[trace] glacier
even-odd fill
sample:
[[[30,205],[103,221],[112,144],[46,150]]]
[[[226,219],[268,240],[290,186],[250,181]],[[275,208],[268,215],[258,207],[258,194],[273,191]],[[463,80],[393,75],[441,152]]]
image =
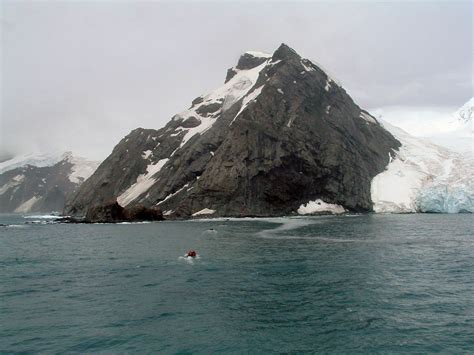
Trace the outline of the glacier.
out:
[[[472,192],[467,191],[461,187],[451,187],[447,185],[441,185],[420,191],[416,201],[418,212],[445,213],[474,213],[474,196]]]
[[[413,213],[417,212],[432,213],[474,213],[474,160],[472,151],[461,153],[437,145],[425,139],[412,136],[401,129],[381,120],[381,124],[401,142],[402,146],[390,158],[390,162],[384,171],[373,178],[371,186],[371,193],[374,211],[380,213]]]

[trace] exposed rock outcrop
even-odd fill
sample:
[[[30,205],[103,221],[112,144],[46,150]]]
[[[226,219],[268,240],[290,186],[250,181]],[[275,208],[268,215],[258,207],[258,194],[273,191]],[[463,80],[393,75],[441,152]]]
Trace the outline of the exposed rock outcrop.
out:
[[[125,208],[121,206],[115,201],[109,201],[109,202],[99,206],[94,206],[88,209],[87,213],[83,222],[88,223],[107,223],[128,222],[151,221],[158,221],[163,220],[163,217],[161,209],[154,207],[149,208],[142,205],[136,205],[130,208]]]
[[[191,108],[173,117],[167,125],[159,130],[139,128],[133,131],[116,146],[112,153],[83,185],[67,205],[67,214],[84,215],[91,206],[103,204],[113,198],[121,205],[129,207],[137,205],[158,206],[170,217],[187,218],[202,210],[216,211],[211,216],[274,216],[295,213],[303,204],[320,199],[324,203],[337,205],[349,211],[372,211],[370,188],[372,178],[382,171],[389,162],[390,153],[401,144],[367,112],[357,106],[342,87],[326,73],[310,61],[301,57],[292,49],[283,44],[272,55],[250,52],[243,55],[236,67],[229,70],[224,86],[194,100]]]

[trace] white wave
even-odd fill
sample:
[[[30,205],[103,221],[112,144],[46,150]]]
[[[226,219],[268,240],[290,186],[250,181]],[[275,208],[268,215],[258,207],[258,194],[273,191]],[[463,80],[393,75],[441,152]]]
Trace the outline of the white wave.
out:
[[[197,253],[196,257],[180,256],[179,255],[178,260],[185,261],[189,263],[190,264],[194,264],[194,261],[197,260],[201,259],[199,255]]]
[[[205,218],[193,219],[182,221],[192,223],[197,222],[226,222],[224,221],[238,222],[253,221],[275,223],[281,224],[288,220],[319,220],[325,218],[331,218],[337,216],[329,215],[318,215],[314,216],[295,216],[273,217],[227,217]]]
[[[259,237],[263,239],[280,240],[304,240],[316,242],[333,243],[365,243],[369,242],[368,240],[358,239],[335,238],[334,238],[307,236],[284,235],[266,234]]]
[[[280,223],[281,225],[275,228],[267,229],[261,231],[257,233],[257,237],[264,238],[273,239],[277,239],[280,237],[293,237],[286,235],[282,235],[279,233],[295,230],[310,225],[317,224],[321,223],[321,220],[310,218],[300,219],[302,218],[276,218],[274,219],[269,219],[266,221],[274,223]],[[297,236],[292,239],[302,239],[307,237]]]
[[[124,221],[126,222],[120,222],[115,224],[124,225],[141,224],[149,224],[152,222],[150,221],[146,221],[132,222],[128,222]]]
[[[28,219],[57,219],[65,217],[67,217],[67,216],[49,215],[25,215],[27,216],[23,216],[23,218]]]

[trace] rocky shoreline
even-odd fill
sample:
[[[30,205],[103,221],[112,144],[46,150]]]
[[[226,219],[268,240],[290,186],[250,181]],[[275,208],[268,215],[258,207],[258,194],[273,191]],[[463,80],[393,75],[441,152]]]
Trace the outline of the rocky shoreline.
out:
[[[85,224],[102,223],[142,222],[149,221],[160,221],[164,220],[163,214],[160,208],[152,207],[147,207],[139,204],[129,208],[122,207],[117,201],[110,201],[108,203],[91,207],[83,218],[67,216],[58,218],[55,222],[62,223],[81,223]]]

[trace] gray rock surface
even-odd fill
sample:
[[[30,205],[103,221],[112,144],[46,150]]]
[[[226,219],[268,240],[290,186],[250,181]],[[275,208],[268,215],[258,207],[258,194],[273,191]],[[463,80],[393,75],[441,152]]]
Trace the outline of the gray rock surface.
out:
[[[99,205],[89,208],[85,217],[82,223],[109,223],[128,222],[151,221],[159,221],[163,220],[163,217],[161,209],[154,207],[148,207],[141,205],[136,205],[129,208],[125,208],[121,206],[115,201],[110,201],[102,205]]]
[[[313,63],[300,57],[294,50],[283,44],[270,57],[252,57],[247,52],[227,77],[225,86],[213,93],[195,99],[190,109],[173,117],[166,126],[158,130],[138,128],[121,140],[110,155],[67,204],[66,214],[84,215],[90,207],[118,198],[119,203],[130,206],[140,204],[160,207],[168,217],[187,218],[200,211],[215,211],[211,216],[276,216],[294,213],[300,205],[319,198],[327,202],[341,205],[348,210],[358,212],[371,211],[370,185],[372,178],[383,170],[389,161],[389,154],[401,144],[371,116],[354,103],[344,89]]]

